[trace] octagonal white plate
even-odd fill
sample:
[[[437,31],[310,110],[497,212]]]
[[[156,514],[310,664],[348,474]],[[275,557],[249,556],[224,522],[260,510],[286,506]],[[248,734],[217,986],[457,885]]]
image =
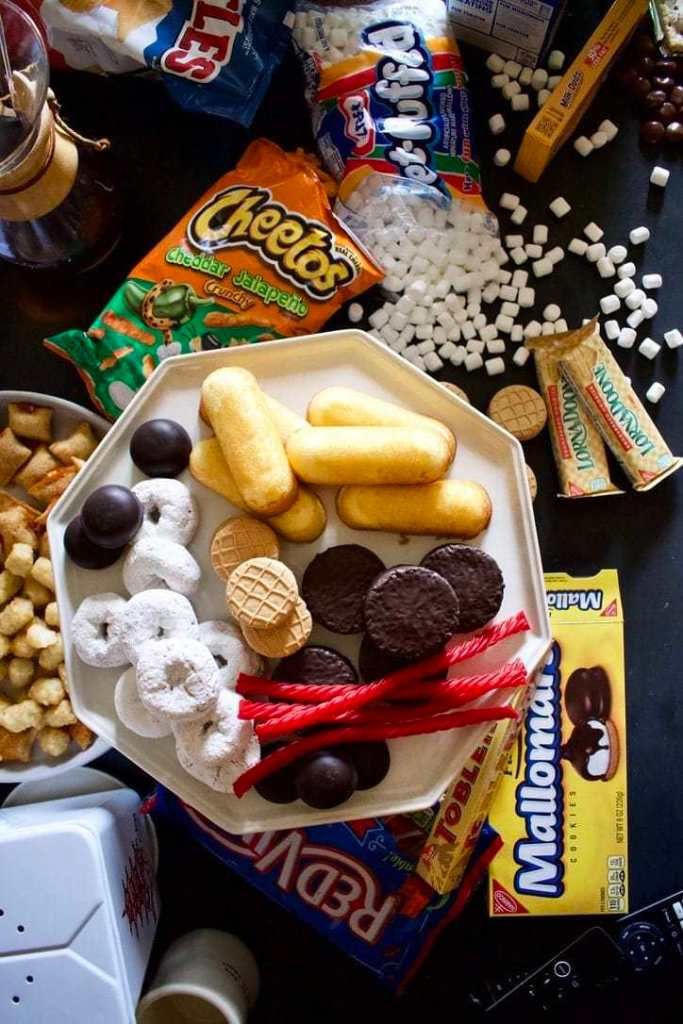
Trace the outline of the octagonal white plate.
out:
[[[65,754],[58,758],[49,758],[40,748],[39,744],[34,744],[32,760],[25,764],[11,762],[0,764],[0,783],[11,783],[41,780],[95,760],[109,749],[109,744],[98,736],[92,745],[83,752],[72,743]],[[55,440],[68,436],[82,420],[89,422],[99,439],[103,437],[110,425],[106,420],[92,411],[69,401],[49,395],[24,391],[0,391],[0,430],[7,424],[6,409],[10,403],[27,403],[53,407],[53,431]],[[21,487],[9,487],[8,492],[22,501],[33,504],[32,500]]]
[[[485,725],[442,734],[393,741],[391,772],[379,787],[353,796],[349,802],[329,812],[315,811],[298,802],[290,805],[269,804],[253,791],[241,800],[214,792],[182,771],[176,758],[172,739],[150,740],[136,736],[119,722],[114,711],[113,692],[118,671],[88,669],[72,651],[69,620],[81,601],[90,594],[112,590],[125,596],[119,565],[100,572],[83,571],[63,556],[63,531],[90,492],[105,483],[133,484],[142,478],[129,457],[129,441],[135,429],[146,420],[161,416],[181,421],[194,440],[208,433],[198,416],[199,390],[204,377],[219,366],[238,365],[252,370],[266,391],[303,415],[313,394],[332,384],[350,386],[434,416],[450,426],[458,438],[458,451],[451,473],[480,481],[490,493],[494,510],[491,526],[476,544],[491,553],[500,563],[507,584],[501,617],[525,609],[532,625],[528,634],[508,640],[475,664],[491,667],[512,656],[522,657],[531,675],[541,664],[550,644],[542,571],[521,446],[515,439],[457,397],[362,332],[351,330],[182,356],[165,360],[136,396],[50,516],[49,527],[74,705],[79,716],[95,731],[212,821],[235,834],[417,810],[437,800],[474,746],[484,737]],[[330,518],[324,535],[311,545],[282,545],[282,556],[299,578],[315,553],[339,543],[359,543],[375,550],[387,565],[418,561],[440,541],[430,537],[403,539],[391,534],[349,530],[335,516],[333,488],[320,488]],[[198,497],[202,522],[190,549],[205,570],[195,604],[199,619],[225,618],[224,589],[209,567],[208,546],[216,526],[235,510],[225,500],[199,485],[187,472],[181,477]],[[341,637],[316,626],[311,641],[332,645],[355,659],[360,637]],[[462,672],[473,672],[475,662],[468,662]]]

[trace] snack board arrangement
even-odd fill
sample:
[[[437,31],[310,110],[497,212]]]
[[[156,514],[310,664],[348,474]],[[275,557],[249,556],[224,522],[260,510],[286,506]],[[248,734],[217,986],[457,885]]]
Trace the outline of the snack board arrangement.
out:
[[[403,522],[390,525],[384,494],[374,485],[351,485],[363,473],[378,473],[370,463],[373,428],[304,426],[290,436],[286,450],[305,480],[317,476],[311,495],[322,500],[326,525],[313,505],[313,535],[296,544],[281,535],[273,547],[273,531],[245,538],[246,552],[255,551],[260,581],[275,568],[272,599],[248,614],[240,610],[249,591],[251,560],[238,563],[228,579],[228,613],[225,580],[226,548],[234,553],[235,541],[215,532],[241,509],[196,480],[211,481],[202,452],[212,438],[200,417],[200,399],[211,417],[211,396],[203,385],[219,367],[248,369],[267,395],[303,419],[330,386],[385,400],[422,415],[426,409],[457,438],[457,452],[448,478],[470,480],[486,490],[492,511],[464,508],[473,525],[455,523],[451,537],[471,536],[476,546],[499,560],[506,587],[479,619],[464,622],[465,627],[484,626],[500,607],[495,622],[524,611],[531,628],[472,664],[477,673],[491,671],[510,659],[522,659],[525,677],[540,667],[550,642],[527,480],[519,446],[508,434],[358,331],[346,332],[171,359],[155,373],[108,434],[77,488],[71,490],[50,521],[52,544],[63,552],[58,575],[59,599],[68,610],[70,646],[69,668],[76,707],[97,731],[211,820],[236,833],[424,808],[438,798],[458,762],[484,734],[485,725],[433,736],[403,739],[392,744],[391,769],[385,781],[330,810],[271,803],[252,792],[241,799],[217,795],[180,768],[173,740],[141,738],[123,726],[114,707],[114,686],[122,668],[94,671],[77,656],[78,610],[83,601],[100,593],[124,595],[149,588],[154,575],[138,574],[130,554],[107,570],[83,570],[69,558],[67,529],[95,490],[110,483],[139,489],[141,478],[127,450],[137,430],[162,417],[181,424],[193,443],[190,470],[181,475],[199,511],[197,531],[189,545],[190,561],[177,567],[200,621],[235,621],[234,611],[255,653],[245,655],[243,672],[258,676],[259,654],[277,659],[295,654],[310,636],[311,620],[305,610],[292,642],[257,630],[274,619],[275,629],[287,620],[302,592],[316,625],[311,640],[353,660],[332,666],[330,682],[354,681],[358,654],[358,611],[337,603],[340,578],[354,570],[345,557],[326,566],[324,557],[340,545],[355,545],[370,564],[357,566],[365,591],[386,566],[419,564],[427,553],[449,538],[445,499],[440,533],[433,522],[412,526],[409,517],[428,517],[430,497],[438,483],[425,483]],[[433,628],[438,605],[449,598],[448,587],[418,595],[398,585],[395,612],[415,613],[415,602],[424,601],[427,616],[420,629]],[[434,653],[452,634],[448,625],[445,633],[431,635],[421,650],[390,649],[390,659],[362,677],[369,682],[391,669]],[[303,447],[303,435],[351,433],[337,457],[339,464]],[[424,454],[429,475],[434,454],[443,472],[451,457],[448,445],[435,433],[424,438],[429,448],[407,460],[409,473]],[[249,442],[247,420],[236,431],[238,408],[223,423],[224,430],[246,446]],[[324,486],[326,472],[334,473],[341,487]],[[260,457],[263,441],[257,441],[246,462]],[[391,599],[381,591],[375,597],[382,612]],[[412,770],[416,755],[424,766],[418,779]],[[365,529],[374,508],[378,530]],[[269,520],[281,530],[286,511]],[[307,457],[319,467],[312,472],[302,466]],[[376,427],[383,445],[389,427]],[[339,421],[340,415],[329,402],[328,415]],[[361,529],[346,526],[344,519],[359,523]],[[386,628],[380,613],[377,634]],[[233,580],[246,569],[246,581]],[[173,567],[156,567],[158,575]]]
[[[119,230],[104,153],[118,140],[87,138],[70,128],[49,85],[49,67],[160,79],[184,111],[215,115],[210,131],[248,128],[289,45],[303,72],[301,117],[310,118],[315,154],[253,134],[178,218],[117,285],[97,289],[94,320],[51,321],[40,357],[72,362],[100,416],[49,395],[0,391],[0,782],[30,782],[10,826],[48,828],[56,847],[75,822],[107,851],[106,901],[123,898],[126,1000],[106,1020],[130,1020],[140,994],[157,918],[156,853],[144,815],[154,810],[258,889],[317,929],[394,990],[404,986],[488,869],[490,916],[620,914],[629,909],[626,683],[622,601],[617,571],[543,573],[534,517],[536,437],[553,453],[560,504],[600,521],[602,504],[656,501],[683,462],[665,439],[659,409],[683,335],[669,320],[652,209],[671,213],[673,157],[683,137],[682,22],[675,1],[615,0],[582,38],[555,40],[573,5],[421,0],[188,3],[184,0],[76,5],[56,0],[0,0],[0,256],[29,278],[40,267],[73,274],[106,260]],[[256,964],[234,937],[204,931],[170,947],[137,1010],[139,1022],[154,1024],[196,1000],[233,1024],[243,1022],[259,985]],[[613,144],[621,125],[590,109],[606,76],[622,90],[651,168],[632,207],[648,209],[618,237],[600,223],[599,151]],[[160,784],[141,815],[136,795],[81,767],[112,746]],[[530,188],[560,162],[596,186],[525,206]],[[45,950],[19,941],[8,983],[18,1006]],[[566,310],[551,290],[553,276],[577,280],[591,266],[606,292],[596,302],[577,285]],[[476,141],[486,131],[496,140],[492,159],[503,187],[495,206],[483,185]],[[470,61],[480,61],[496,100],[485,120],[466,74]]]

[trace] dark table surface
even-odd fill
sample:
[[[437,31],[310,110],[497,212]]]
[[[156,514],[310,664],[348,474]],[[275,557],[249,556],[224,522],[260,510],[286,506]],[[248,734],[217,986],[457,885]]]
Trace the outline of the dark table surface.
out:
[[[576,502],[557,500],[555,473],[547,436],[528,444],[528,460],[540,481],[536,517],[545,568],[589,576],[602,567],[618,567],[625,607],[628,699],[631,908],[636,908],[683,887],[683,808],[680,797],[683,738],[682,663],[676,634],[680,621],[683,474],[676,475],[648,494]],[[160,878],[163,906],[156,950],[193,927],[214,926],[239,933],[254,951],[263,971],[263,992],[252,1020],[257,1022],[294,1021],[333,1024],[390,1013],[395,1021],[411,1021],[427,1008],[462,1019],[462,997],[483,973],[502,971],[517,964],[534,965],[587,927],[589,919],[488,920],[481,891],[438,945],[414,985],[400,1001],[386,994],[359,968],[292,917],[271,904],[189,840],[162,827]],[[53,76],[66,116],[81,133],[111,137],[126,197],[122,242],[102,267],[65,285],[1,266],[0,387],[41,391],[87,404],[87,396],[74,370],[41,348],[42,337],[71,326],[86,327],[130,268],[219,175],[234,164],[250,136],[231,124],[184,113],[171,104],[161,85],[133,78],[113,80],[74,74]],[[639,147],[637,118],[615,81],[606,83],[586,116],[584,129],[589,135],[606,116],[621,126],[617,140],[584,161],[569,148],[560,155],[535,187],[492,165],[494,149],[518,139],[520,128],[494,140],[486,131],[486,118],[504,105],[489,85],[481,54],[468,52],[486,198],[494,210],[501,191],[516,191],[530,211],[529,222],[550,223],[553,239],[565,246],[592,219],[604,227],[609,245],[622,241],[633,226],[647,223],[653,236],[634,256],[639,268],[662,273],[665,283],[658,296],[659,313],[646,332],[660,339],[664,330],[683,325],[681,212],[683,187],[679,158],[671,153],[652,154]],[[289,147],[310,144],[309,119],[295,62],[289,58],[278,73],[252,130]],[[675,453],[683,453],[683,403],[679,397],[678,353],[665,350],[653,364],[636,354],[615,350],[641,396],[654,378],[669,389],[653,415]],[[552,277],[539,285],[539,297],[559,303],[572,326],[596,312],[598,299],[609,290],[590,265],[569,255]],[[570,54],[576,53],[605,3],[573,0],[557,42]],[[681,1001],[675,986],[661,988],[662,1007],[655,1012],[632,1003],[618,1017],[630,1020],[679,1020]],[[442,375],[463,385],[476,405],[482,409],[501,381],[449,368]],[[99,763],[146,793],[153,782],[113,751]],[[670,184],[663,193],[648,188],[649,171],[656,161],[672,168]],[[572,203],[572,213],[557,225],[546,206],[558,194]],[[530,366],[514,379],[534,383]],[[510,125],[523,116],[503,111]]]

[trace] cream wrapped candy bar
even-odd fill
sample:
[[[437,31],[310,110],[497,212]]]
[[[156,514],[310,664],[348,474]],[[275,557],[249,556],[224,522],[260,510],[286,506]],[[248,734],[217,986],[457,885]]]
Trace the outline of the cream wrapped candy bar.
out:
[[[603,438],[620,463],[637,491],[649,490],[681,466],[683,460],[673,455],[607,347],[601,339],[596,319],[583,328],[555,337],[551,352],[557,357],[561,371],[574,388]]]
[[[562,376],[557,359],[550,350],[554,339],[547,338],[548,344],[534,352],[538,380],[548,411],[548,426],[561,489],[560,497],[579,498],[623,493],[611,482],[604,444],[588,413],[581,404],[574,389],[567,379]],[[528,347],[533,347],[531,342],[527,341]]]

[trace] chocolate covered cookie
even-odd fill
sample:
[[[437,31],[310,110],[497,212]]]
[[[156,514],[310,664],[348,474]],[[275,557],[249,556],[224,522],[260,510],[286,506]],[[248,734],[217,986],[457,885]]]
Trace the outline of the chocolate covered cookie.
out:
[[[368,592],[365,604],[365,620],[367,632],[374,643],[383,651],[397,658],[408,660],[416,660],[436,652],[459,628],[459,603],[455,591],[441,575],[427,568],[415,566],[396,566],[382,573],[375,581]]]
[[[450,585],[457,595],[460,607],[459,631],[466,632],[480,628],[490,621],[498,612],[503,601],[504,581],[500,568],[492,557],[479,549],[459,544],[445,544],[430,551],[422,560],[421,565],[441,575]]]
[[[301,592],[314,620],[334,633],[346,634],[359,632],[364,628],[363,605],[370,585],[385,568],[381,560],[371,551],[359,545],[350,544],[332,547],[316,556],[306,569],[302,581]]]
[[[358,682],[358,676],[352,663],[343,655],[330,647],[310,645],[303,648],[296,653],[280,661],[272,673],[272,679],[287,682],[317,684],[353,684]]]
[[[605,720],[609,718],[611,713],[611,689],[608,676],[604,668],[599,665],[588,668],[578,668],[571,673],[564,688],[564,701],[568,716],[573,723],[577,724],[592,718]]]

